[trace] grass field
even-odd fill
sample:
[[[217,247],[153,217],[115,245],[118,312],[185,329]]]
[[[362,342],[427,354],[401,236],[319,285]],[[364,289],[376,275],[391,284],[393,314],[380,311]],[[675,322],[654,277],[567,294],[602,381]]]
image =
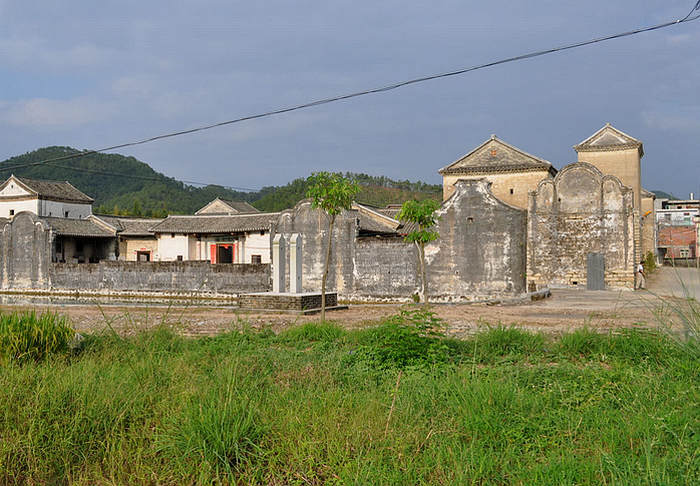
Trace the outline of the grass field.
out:
[[[407,311],[365,330],[347,331],[335,325],[306,324],[278,334],[242,329],[211,338],[185,339],[166,327],[124,339],[110,332],[86,337],[74,351],[62,342],[40,355],[5,354],[0,363],[0,484],[542,484],[700,484],[700,359],[697,353],[662,334],[639,329],[602,336],[583,329],[557,338],[508,328],[493,328],[462,342],[439,337],[439,323],[424,311]]]

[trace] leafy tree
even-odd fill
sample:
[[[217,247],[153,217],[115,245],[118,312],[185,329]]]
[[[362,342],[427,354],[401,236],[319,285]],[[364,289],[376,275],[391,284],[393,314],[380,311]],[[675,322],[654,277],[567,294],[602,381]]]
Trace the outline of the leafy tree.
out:
[[[312,207],[320,209],[328,216],[328,237],[321,292],[322,296],[321,307],[321,321],[325,322],[325,297],[332,243],[332,233],[336,217],[344,210],[350,209],[354,197],[359,191],[358,184],[337,173],[318,172],[312,174],[307,180],[308,184],[307,197],[312,198]]]
[[[422,201],[412,200],[406,201],[403,205],[398,215],[399,220],[406,223],[414,223],[415,229],[406,235],[405,241],[414,243],[418,250],[418,255],[421,278],[421,289],[419,293],[419,298],[422,303],[427,303],[427,283],[425,257],[425,245],[428,243],[437,239],[440,235],[433,229],[437,221],[434,214],[441,204],[432,199],[427,199]]]

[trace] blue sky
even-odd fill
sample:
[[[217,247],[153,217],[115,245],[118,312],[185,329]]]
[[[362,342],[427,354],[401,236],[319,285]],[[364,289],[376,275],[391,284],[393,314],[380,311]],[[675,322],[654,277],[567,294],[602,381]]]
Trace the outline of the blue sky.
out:
[[[320,1],[70,1],[25,2],[0,0],[0,160],[47,145],[68,145],[82,149],[92,149],[357,90],[679,18],[691,9],[691,0],[547,1]],[[389,92],[123,150],[172,177],[251,188],[281,184],[319,169],[361,172],[438,183],[437,170],[473,148],[492,134],[549,161],[559,168],[577,158],[571,147],[608,122],[644,142],[643,186],[686,196],[690,190],[700,194],[700,20],[692,23]]]

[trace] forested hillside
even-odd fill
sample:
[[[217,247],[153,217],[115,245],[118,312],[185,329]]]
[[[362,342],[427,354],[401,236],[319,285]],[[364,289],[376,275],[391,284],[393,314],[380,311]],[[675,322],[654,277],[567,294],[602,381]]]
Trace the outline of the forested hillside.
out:
[[[191,214],[216,197],[233,200],[248,201],[261,211],[277,211],[291,207],[305,197],[307,187],[306,178],[299,178],[283,186],[269,186],[255,192],[241,192],[214,185],[199,187],[188,185],[153,170],[149,165],[134,158],[115,154],[91,154],[68,160],[37,164],[39,162],[81,152],[71,147],[47,147],[0,162],[0,178],[5,179],[11,174],[32,178],[52,180],[65,180],[95,199],[94,209],[96,213],[162,217],[168,214]],[[412,198],[440,198],[441,186],[419,182],[399,181],[362,174],[347,173],[346,176],[353,178],[363,187],[357,198],[359,202],[380,206],[392,203],[399,203]]]

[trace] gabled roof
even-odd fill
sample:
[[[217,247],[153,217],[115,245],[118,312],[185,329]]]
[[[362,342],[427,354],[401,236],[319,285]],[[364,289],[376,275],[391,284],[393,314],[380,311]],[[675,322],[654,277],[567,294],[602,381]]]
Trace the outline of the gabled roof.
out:
[[[207,204],[196,212],[195,215],[206,214],[234,214],[255,213],[259,213],[260,211],[245,201],[235,201],[219,198],[218,197]],[[222,210],[210,211],[211,206],[218,202],[224,209]]]
[[[637,148],[640,154],[640,157],[644,155],[642,142],[614,127],[609,122],[604,126],[589,137],[573,147],[578,152],[603,151],[610,151]]]
[[[153,226],[163,221],[163,218],[147,218],[121,217],[106,215],[92,215],[96,218],[114,227],[120,236],[152,236],[155,234],[149,229]]]
[[[255,214],[223,215],[203,215],[187,216],[171,215],[159,223],[152,226],[149,230],[156,233],[201,234],[231,233],[270,230],[272,222],[277,220],[279,213],[257,213]]]
[[[550,162],[530,154],[505,142],[494,135],[468,153],[449,165],[439,170],[440,175],[481,174],[515,172],[546,171],[555,176],[556,170]]]
[[[12,179],[25,190],[41,199],[46,199],[64,202],[91,204],[94,200],[76,188],[66,181],[61,181],[39,180],[11,175],[5,182],[0,185],[1,191]]]
[[[359,212],[359,228],[361,233],[368,234],[396,234],[397,230],[400,226],[400,222],[393,217],[386,215],[378,208],[374,208],[368,205],[358,203],[354,202],[351,207]]]
[[[40,217],[40,219],[46,222],[55,233],[65,236],[94,237],[114,237],[116,232],[108,229],[105,225],[99,224],[91,219],[77,219],[50,217]]]

